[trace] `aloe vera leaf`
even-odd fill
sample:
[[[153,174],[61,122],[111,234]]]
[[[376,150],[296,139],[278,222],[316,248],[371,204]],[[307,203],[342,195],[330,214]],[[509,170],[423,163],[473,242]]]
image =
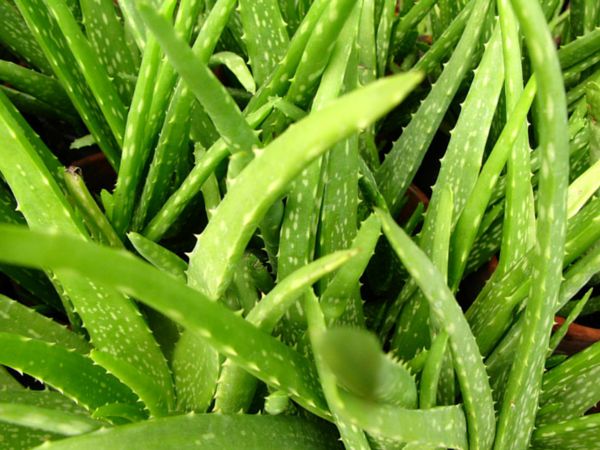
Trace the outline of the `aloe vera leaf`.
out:
[[[354,249],[335,253],[323,257],[301,267],[283,279],[265,296],[254,307],[246,316],[246,320],[260,329],[270,334],[288,309],[297,301],[304,291],[321,278],[339,268],[358,253]],[[240,367],[228,362],[223,368],[216,394],[215,411],[227,413],[237,412],[248,408],[252,399],[256,386],[254,378]]]
[[[490,307],[489,315],[478,314],[476,323],[469,318],[473,331],[477,338],[482,354],[487,355],[511,323],[513,310],[525,299],[530,288],[530,283],[525,280],[519,288],[500,294],[504,304],[502,308]],[[564,306],[600,269],[600,250],[593,249],[570,267],[563,275],[564,279],[558,298],[558,305],[555,309],[555,312]],[[504,344],[505,340],[501,343],[508,351],[512,359],[513,345]],[[521,279],[529,277],[530,268],[526,266],[525,272],[520,275]],[[506,283],[506,275],[502,281]],[[519,331],[513,335],[518,336]],[[487,324],[483,325],[488,318]]]
[[[529,149],[526,123],[522,123],[519,135],[512,147],[507,163],[505,213],[499,263],[497,269],[499,277],[512,262],[521,258],[530,246],[532,234],[527,232],[534,224],[533,194],[530,181],[530,172]],[[519,30],[517,20],[509,0],[500,0],[498,4],[500,15],[500,24],[502,31],[502,44],[506,78],[504,85],[506,102],[507,120],[509,120],[518,104],[519,97],[523,92],[523,77]]]
[[[55,343],[83,354],[87,353],[90,348],[89,344],[76,334],[52,320],[21,304],[7,297],[0,295],[0,330],[36,339],[40,339],[51,343]]]
[[[322,190],[322,199],[318,237],[317,254],[327,254],[350,246],[357,233],[359,193],[358,189],[359,161],[359,141],[356,135],[338,144],[330,151],[325,159],[323,169],[325,173],[323,177],[325,181]],[[344,319],[354,323],[363,323],[362,304],[359,305],[359,285],[354,283],[354,291],[348,297],[347,309]],[[347,71],[348,78],[354,77],[354,84],[358,83],[358,75],[356,70],[351,70],[358,65],[358,55],[355,51],[355,59],[351,61]],[[324,291],[334,275],[322,279],[320,292]],[[352,284],[348,286],[352,290]]]
[[[98,143],[103,152],[113,167],[118,167],[120,157],[119,144],[113,135],[93,94],[90,89],[75,57],[71,52],[65,36],[52,16],[43,0],[36,0],[30,1],[16,0],[16,4],[51,65],[53,71],[64,88],[80,116]]]
[[[55,274],[58,284],[69,298],[63,303],[72,323],[76,325],[73,310],[80,316],[95,348],[123,358],[127,362],[143,367],[165,391],[171,391],[171,381],[165,359],[134,304],[115,290],[95,284],[71,273],[59,272]],[[60,230],[81,240],[86,238],[84,227],[70,208],[60,190],[58,182],[53,179],[50,171],[56,163],[49,151],[17,113],[0,97],[0,135],[5,144],[1,147],[0,169],[10,186],[30,227],[36,229]],[[45,162],[52,165],[45,167]]]
[[[325,396],[336,425],[340,433],[341,439],[344,444],[345,448],[368,450],[371,448],[363,431],[355,425],[350,424],[340,416],[338,412],[343,406],[340,400],[336,383],[336,377],[330,369],[325,361],[327,350],[327,344],[323,344],[323,337],[327,332],[327,328],[325,322],[325,318],[319,306],[319,302],[313,292],[305,293],[304,306],[307,318],[309,337],[313,353],[315,356],[315,362],[323,390]],[[375,352],[379,352],[379,346],[376,340]],[[414,381],[409,377],[409,381]]]
[[[9,61],[0,61],[0,79],[8,83],[15,88],[36,98],[56,108],[72,114],[76,114],[74,109],[70,104],[70,100],[57,80],[51,77],[21,66]]]
[[[536,418],[536,425],[540,426],[572,419],[583,415],[600,400],[600,390],[592,380],[596,379],[600,371],[597,345],[594,345],[566,360],[545,374],[543,386],[545,390],[543,395],[540,399],[541,405]]]
[[[578,84],[570,89],[567,93],[567,100],[569,107],[569,111],[575,110],[579,103],[583,103],[582,98],[585,94],[587,87],[591,84],[600,82],[600,69],[594,71],[591,75],[584,79]]]
[[[357,33],[353,24],[357,24],[360,4],[349,0],[332,0],[318,21],[307,43],[290,83],[286,98],[300,107],[308,106],[318,80],[328,66],[329,61],[336,44],[338,35],[346,30],[347,35]],[[339,51],[344,52],[344,44],[351,44],[353,38],[345,42],[340,39],[337,47],[341,47]],[[344,26],[349,20],[352,25]],[[338,58],[338,65],[342,62]],[[313,100],[313,110],[315,105]]]
[[[214,67],[214,66],[223,65],[229,69],[236,77],[245,90],[253,94],[256,92],[256,83],[244,60],[238,55],[231,52],[223,51],[212,55],[209,60],[209,66]]]
[[[105,68],[112,79],[123,103],[128,104],[132,96],[134,87],[131,81],[135,75],[136,63],[126,45],[124,28],[120,22],[113,2],[109,0],[81,0],[80,4],[87,37],[98,59]]]
[[[53,17],[67,44],[67,51],[71,52],[95,99],[118,144],[122,143],[125,130],[125,123],[127,112],[126,108],[122,101],[105,68],[100,62],[90,44],[64,1],[60,0],[44,1],[49,14]]]
[[[543,365],[553,319],[554,309],[559,291],[567,222],[566,218],[568,171],[568,126],[565,97],[559,63],[551,36],[539,5],[527,5],[519,0],[512,0],[513,7],[521,25],[531,56],[538,83],[538,102],[541,112],[539,116],[540,146],[542,150],[542,164],[538,195],[537,242],[533,264],[534,268],[529,300],[524,313],[524,333],[516,349],[515,360],[520,362],[513,365],[500,410],[495,448],[510,449],[526,448],[531,437],[540,389]]]
[[[13,53],[20,56],[31,65],[40,69],[44,74],[52,74],[52,69],[43,52],[29,30],[25,21],[18,11],[10,0],[2,0],[0,3],[0,17],[3,25],[0,29],[0,42],[5,46]]]
[[[600,187],[600,160],[597,161],[591,166],[571,184],[569,185],[568,194],[567,216],[571,217],[576,214],[579,209],[597,192]]]
[[[536,429],[533,434],[532,439],[532,448],[536,450],[546,449],[551,450],[557,449],[564,450],[572,450],[584,448],[591,450],[595,450],[600,448],[600,444],[597,438],[598,432],[600,425],[600,414],[593,414],[591,415],[582,417],[558,423],[549,424]]]
[[[373,435],[399,441],[446,448],[464,449],[468,448],[464,413],[461,406],[457,405],[432,408],[428,410],[413,410],[391,405],[373,403],[343,391],[339,391],[339,396],[344,407],[340,412],[344,418]],[[403,423],[407,426],[398,426]]]
[[[388,210],[387,203],[380,192],[373,174],[367,163],[365,161],[361,155],[359,162],[359,186],[365,202],[384,210]]]
[[[187,270],[187,263],[178,256],[165,248],[137,233],[132,232],[128,234],[129,240],[141,256],[153,265],[162,271],[170,274],[182,281],[186,281],[185,271]]]
[[[145,3],[141,3],[139,9],[140,14],[148,27],[163,48],[171,63],[210,116],[226,144],[234,151],[248,151],[260,145],[254,133],[224,87],[210,71],[206,65],[187,45],[175,32],[165,18],[160,16],[152,7]]]
[[[469,67],[475,53],[475,48],[478,43],[490,2],[486,0],[477,0],[465,29],[464,33],[444,71],[400,138],[394,144],[381,166],[375,174],[381,191],[386,199],[391,211],[395,212],[404,193],[411,181],[450,103]]]
[[[128,387],[138,396],[150,413],[150,417],[160,417],[165,415],[169,412],[171,399],[169,397],[169,393],[161,390],[150,376],[140,370],[134,365],[105,352],[92,350],[89,356],[94,362],[102,367]]]
[[[180,186],[168,199],[156,215],[144,229],[143,234],[150,240],[157,241],[164,235],[186,207],[200,190],[210,175],[212,174],[219,163],[229,156],[231,150],[227,145],[223,139],[218,139],[196,163],[191,171]],[[272,105],[268,104],[249,115],[247,120],[251,127],[257,127],[272,109]]]
[[[13,389],[0,389],[0,403],[7,403],[27,405],[40,407],[46,409],[59,410],[67,413],[85,417],[89,416],[89,411],[66,396],[55,391],[47,390]]]
[[[560,48],[559,53],[559,58],[561,67],[566,68],[573,66],[579,62],[588,58],[592,55],[597,52],[600,41],[600,27],[589,33],[579,37],[566,45]]]
[[[19,389],[4,389],[0,390],[0,402],[7,403],[28,405],[50,409],[54,411],[76,414],[80,417],[86,417],[88,413],[84,408],[77,405],[71,400],[57,392],[49,391],[33,391],[21,388]],[[3,447],[18,450],[22,449],[26,450],[52,439],[59,439],[60,435],[6,423],[0,423],[0,435],[2,438]]]
[[[194,96],[181,79],[177,84],[169,104],[164,122],[158,141],[136,214],[138,223],[144,222],[147,215],[155,215],[167,196],[175,161],[180,157],[180,149],[186,146],[189,130],[188,119],[195,101]],[[194,53],[204,62],[208,62],[236,4],[236,0],[219,0],[214,5],[200,30],[193,47]]]
[[[95,200],[90,193],[82,177],[77,168],[70,168],[65,171],[64,178],[65,184],[70,198],[73,202],[77,210],[81,213],[88,228],[95,239],[108,245],[118,248],[122,247],[123,245],[110,223],[99,207]]]
[[[441,198],[446,186],[451,186],[453,209],[450,213],[450,218],[459,216],[470,194],[475,188],[476,182],[498,99],[501,91],[504,72],[503,67],[499,67],[498,61],[501,57],[500,31],[497,27],[487,47],[477,70],[457,123],[452,133],[449,145],[443,158],[419,241],[421,247],[427,255],[432,255],[438,209],[444,204]],[[411,299],[400,315],[393,347],[402,351],[401,356],[411,357],[419,346],[427,345],[429,340],[427,303],[418,295]],[[390,309],[382,330],[382,335],[388,333],[396,320],[403,304],[409,296],[409,292],[414,289],[414,283],[409,283]],[[446,271],[449,264],[445,263],[443,268],[439,266],[440,270]],[[473,123],[480,124],[474,128]]]
[[[109,403],[111,404],[104,405],[95,409],[91,416],[93,418],[104,420],[108,420],[116,425],[121,424],[143,421],[147,418],[147,413],[141,411],[139,407],[131,404],[119,403]]]
[[[137,2],[134,0],[123,0],[119,2],[119,7],[123,17],[126,28],[126,32],[130,33],[134,40],[139,50],[143,52],[145,51],[146,43],[146,27],[137,9]],[[152,1],[153,7],[158,7],[157,1]]]
[[[73,438],[60,440],[47,445],[48,450],[60,450],[90,448],[111,448],[118,450],[140,446],[149,450],[156,450],[165,448],[192,449],[201,445],[203,449],[241,448],[256,449],[264,448],[266,442],[275,448],[288,448],[291,442],[298,450],[340,449],[336,433],[327,426],[297,417],[284,416],[195,414],[161,419],[154,421],[114,428]]]
[[[0,337],[2,344],[0,352],[0,361],[5,365],[26,373],[48,384],[87,409],[92,409],[110,402],[119,401],[133,404],[137,399],[128,388],[101,368],[94,365],[90,359],[81,355],[54,344],[10,333],[1,332]]]
[[[490,448],[494,437],[494,411],[491,392],[485,369],[474,337],[458,305],[440,273],[427,257],[397,225],[388,214],[378,210],[384,233],[395,251],[430,303],[430,309],[441,330],[445,331],[448,335],[454,363],[465,405],[469,434],[470,448]]]
[[[326,222],[327,206],[323,204],[325,185],[321,180],[322,172],[328,171],[324,167],[328,158],[340,147],[347,143],[339,143],[328,153],[326,158],[319,158],[305,168],[295,180],[290,189],[287,200],[280,234],[277,275],[280,279],[286,276],[292,271],[309,262],[315,253],[317,231],[320,217],[323,233],[328,233],[330,227]],[[326,67],[312,105],[312,111],[318,111],[339,95],[343,88],[344,78],[354,43],[360,11],[358,7],[352,8],[349,16],[338,3],[332,3],[330,8],[344,11],[339,14],[347,19],[341,34],[339,42],[331,51],[330,40],[322,39],[320,33],[317,39],[309,39],[305,55],[309,55],[306,61],[315,62],[315,50],[331,52],[331,59]],[[304,328],[304,316],[302,309],[290,309],[286,316],[286,323],[284,327],[284,339],[291,343],[297,341]],[[294,99],[294,83],[299,82],[302,78],[295,77],[287,97]],[[310,66],[302,61],[298,69],[297,76],[301,69]],[[324,25],[320,21],[316,29]],[[307,230],[304,234],[295,230]],[[346,226],[355,226],[352,222]],[[352,151],[348,147],[348,155]],[[323,13],[329,17],[329,12]],[[321,47],[327,45],[327,50]],[[352,191],[347,194],[352,197]],[[344,158],[348,157],[344,152]]]
[[[393,29],[393,25],[395,21],[395,16],[396,2],[392,0],[384,0],[382,10],[377,28],[376,40],[377,72],[381,78],[385,75],[385,71],[387,67],[389,50],[391,42]]]
[[[399,102],[421,79],[419,74],[410,73],[379,81],[345,96],[300,121],[261,151],[239,176],[215,213],[212,220],[200,236],[190,256],[190,267],[188,271],[188,279],[192,280],[192,286],[203,290],[212,298],[218,297],[229,281],[234,263],[241,255],[256,226],[271,204],[282,195],[288,184],[308,164],[323,153],[334,143],[371,123]],[[239,214],[239,204],[249,205],[244,214]],[[327,123],[336,123],[336,127],[323,127]]]
[[[475,0],[470,0],[464,8],[460,12],[448,27],[423,56],[415,65],[414,70],[421,70],[429,74],[438,66],[459,40],[470,16],[472,10],[475,4]]]
[[[79,240],[72,237],[44,234],[15,228],[8,225],[0,225],[0,260],[14,264],[39,267],[67,268],[80,276],[90,276],[98,281],[121,290],[152,307],[176,322],[191,330],[223,354],[258,378],[291,394],[296,401],[317,415],[328,416],[311,364],[301,355],[258,329],[220,304],[211,301],[196,290],[177,282],[170,276],[126,253]],[[98,259],[104,261],[104,266],[100,269],[97,264]],[[171,298],[177,298],[177,302],[172,302]],[[11,249],[4,246],[16,246]]]
[[[438,0],[426,0],[424,1],[420,1],[412,6],[410,10],[399,19],[398,24],[394,31],[392,39],[393,43],[392,45],[393,51],[402,45],[408,34],[414,30],[417,26],[427,15],[430,11],[438,2]]]
[[[489,202],[495,183],[498,179],[514,143],[518,138],[537,89],[536,79],[532,78],[528,83],[494,147],[494,149],[486,161],[459,218],[453,234],[450,262],[449,280],[450,286],[456,289],[466,266],[468,255],[473,243],[486,207]]]
[[[381,227],[379,219],[374,215],[372,215],[362,223],[356,236],[352,242],[350,248],[360,249],[360,253],[350,262],[341,267],[333,277],[327,286],[320,298],[320,304],[327,321],[330,323],[336,321],[344,312],[347,307],[348,299],[359,284],[359,280],[367,266],[370,259],[373,254],[381,232]]]
[[[444,356],[447,346],[448,336],[442,332],[433,339],[431,347],[421,375],[419,394],[419,409],[428,409],[434,407],[436,404],[437,391],[444,360]]]
[[[105,423],[83,416],[52,409],[48,409],[35,406],[7,403],[0,403],[0,422],[21,426],[65,436],[74,436],[87,433],[101,428]]]
[[[0,367],[0,390],[20,390],[25,389],[24,386],[19,383],[8,371],[5,367]],[[1,431],[0,434],[1,436]]]
[[[144,51],[138,78],[129,110],[123,143],[122,159],[119,167],[118,176],[113,196],[114,205],[111,218],[115,230],[120,237],[128,230],[133,213],[134,205],[137,195],[140,181],[150,150],[149,139],[146,133],[146,122],[145,118],[149,115],[152,104],[152,97],[162,56],[160,47],[156,39],[149,39]],[[171,16],[176,3],[174,0],[164,3],[160,11],[154,11],[158,15]],[[165,17],[165,23],[171,26]]]
[[[296,32],[290,41],[286,54],[262,85],[246,107],[246,111],[253,111],[266,103],[268,99],[275,96],[279,97],[283,97],[288,90],[291,81],[301,60],[306,46],[317,24],[325,11],[331,2],[327,0],[316,0],[311,5]]]
[[[575,321],[582,311],[586,304],[590,298],[593,291],[590,288],[582,298],[581,300],[577,301],[575,306],[569,313],[562,325],[552,334],[549,345],[549,349],[547,353],[547,358],[551,356],[554,352],[568,331],[569,326]]]
[[[61,302],[48,278],[43,272],[6,265],[0,265],[0,270],[20,286],[33,295],[38,300],[56,310],[61,310],[62,307]],[[2,182],[0,185],[0,223],[25,224],[26,222],[21,213],[16,210],[17,206],[14,198]]]
[[[322,359],[335,376],[341,386],[353,394],[377,403],[393,404],[407,408],[417,408],[417,391],[414,378],[408,369],[382,352],[379,342],[374,335],[364,330],[346,327],[339,327],[328,330],[320,337],[319,346]]]
[[[188,411],[205,412],[209,407],[214,395],[221,367],[221,358],[208,343],[198,338],[196,334],[189,331],[184,331],[176,345],[172,365],[177,395],[177,406],[179,410]]]
[[[239,5],[239,13],[244,32],[242,37],[246,46],[252,71],[257,84],[262,85],[269,75],[285,54],[289,44],[289,39],[277,0],[266,0],[259,2],[248,0],[240,0]]]

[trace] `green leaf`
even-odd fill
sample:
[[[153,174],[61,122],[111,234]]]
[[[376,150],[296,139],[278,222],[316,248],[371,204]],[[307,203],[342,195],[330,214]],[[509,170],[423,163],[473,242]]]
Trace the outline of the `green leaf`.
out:
[[[243,448],[249,450],[257,450],[264,449],[266,445],[276,448],[288,448],[292,442],[295,450],[303,450],[340,449],[336,434],[331,428],[320,423],[315,423],[298,417],[257,415],[228,415],[204,414],[173,417],[118,427],[74,438],[57,441],[45,446],[49,450],[61,450],[91,448],[110,448],[116,450],[126,450],[137,447],[152,450],[175,448],[183,450],[200,448],[208,450],[219,450],[225,448]]]
[[[67,436],[74,436],[90,432],[102,427],[105,423],[94,420],[78,414],[69,413],[54,409],[48,409],[35,406],[0,402],[0,422],[6,423],[48,432],[55,434]]]
[[[310,115],[290,128],[263,150],[258,152],[257,156],[236,179],[206,228],[200,236],[191,254],[188,275],[191,285],[207,293],[209,297],[218,298],[229,282],[234,265],[241,256],[244,248],[259,222],[269,208],[284,192],[291,180],[297,176],[304,167],[327,150],[334,143],[367,126],[399,102],[420,80],[420,75],[411,73],[382,80],[345,96],[326,107]],[[247,205],[245,211],[240,214],[239,205]]]
[[[470,448],[490,448],[494,437],[494,412],[491,392],[485,368],[474,337],[460,308],[440,273],[427,257],[393,220],[388,214],[378,210],[378,214],[382,222],[383,230],[391,245],[408,271],[424,294],[430,306],[430,311],[441,329],[448,334],[454,363],[465,405],[469,434]]]
[[[128,403],[135,403],[137,399],[133,393],[124,385],[101,368],[97,366],[88,358],[59,346],[45,342],[10,333],[0,332],[0,363],[33,376],[60,391],[87,409],[93,409],[103,405],[117,401]]]
[[[90,277],[97,281],[114,287],[147,304],[198,335],[220,352],[261,380],[287,392],[299,403],[315,414],[327,416],[323,399],[310,362],[298,353],[258,329],[220,304],[210,300],[197,291],[188,287],[136,258],[129,253],[100,246],[71,237],[46,234],[28,231],[0,224],[0,261],[29,266],[62,268],[81,276]],[[99,259],[104,262],[103,266],[98,266]],[[171,298],[178,298],[174,303]]]
[[[54,343],[83,354],[87,353],[90,349],[89,344],[80,337],[65,327],[27,307],[7,297],[0,295],[0,331],[4,332],[8,332],[36,339],[40,339],[50,343]]]

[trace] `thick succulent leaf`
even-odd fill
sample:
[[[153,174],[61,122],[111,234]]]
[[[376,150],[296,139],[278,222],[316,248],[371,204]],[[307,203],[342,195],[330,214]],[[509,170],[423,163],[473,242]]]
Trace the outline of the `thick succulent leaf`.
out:
[[[597,435],[600,431],[600,414],[593,414],[588,416],[583,417],[558,423],[549,424],[535,430],[532,437],[532,449],[537,450],[595,450],[600,449],[600,442]]]
[[[303,293],[321,278],[334,271],[344,264],[349,262],[357,253],[357,251],[345,251],[334,253],[319,259],[296,270],[281,281],[265,296],[254,306],[245,319],[267,333],[272,333],[276,325],[290,307],[299,302]],[[256,382],[252,376],[242,369],[229,362],[224,365],[216,395],[215,410],[227,413],[248,409],[256,387]]]
[[[90,349],[90,345],[78,335],[67,329],[67,328],[27,307],[7,297],[0,295],[0,331],[12,333],[61,345],[63,347],[77,351],[79,353],[86,354]]]
[[[431,312],[440,328],[448,334],[455,367],[464,401],[469,429],[470,448],[490,448],[493,440],[495,424],[492,396],[485,368],[474,337],[460,308],[440,273],[427,257],[393,220],[388,214],[378,210],[382,223],[383,231],[395,251],[428,300]]]
[[[524,332],[515,351],[513,364],[499,414],[498,431],[495,443],[495,449],[523,449],[527,447],[533,430],[545,359],[561,281],[567,218],[566,214],[569,159],[568,124],[564,88],[555,46],[539,5],[520,0],[511,0],[523,31],[538,83],[538,105],[541,111],[538,125],[542,155],[537,209],[538,215],[536,234],[537,241],[534,259],[530,297],[525,310],[524,323]]]
[[[0,402],[0,422],[66,436],[74,436],[87,433],[98,429],[107,424],[81,415],[66,412],[54,409],[49,409],[36,406],[10,403],[4,403]]]
[[[114,287],[149,305],[171,319],[196,333],[223,354],[258,378],[273,386],[286,391],[300,404],[316,414],[324,416],[328,415],[311,363],[297,352],[269,336],[230,311],[223,305],[210,300],[197,291],[188,287],[136,258],[132,254],[99,246],[70,237],[37,233],[3,225],[0,234],[0,261],[29,266],[62,268],[80,276],[85,276]],[[101,268],[96,264],[99,260],[105,261]],[[174,303],[171,298],[178,298]]]
[[[167,448],[176,448],[181,450],[198,448],[220,450],[224,448],[242,448],[250,450],[261,450],[267,445],[273,448],[288,448],[291,442],[296,450],[340,449],[335,431],[325,424],[312,422],[299,417],[258,415],[230,415],[210,414],[192,415],[167,418],[114,428],[74,438],[66,439],[52,443],[42,448],[50,450],[61,450],[89,448],[110,448],[116,450],[126,450],[143,447],[148,450],[157,450]]]
[[[208,343],[191,331],[184,331],[176,345],[173,357],[172,367],[177,395],[177,403],[178,409],[185,411],[206,412],[212,401],[221,368],[221,358]]]
[[[240,0],[239,5],[240,17],[244,31],[243,37],[248,53],[250,64],[257,84],[262,85],[265,80],[285,54],[289,44],[289,39],[277,0]]]
[[[365,330],[342,327],[337,327],[324,332],[318,343],[322,359],[336,377],[340,385],[350,392],[373,402],[393,404],[407,408],[415,408],[417,404],[417,390],[414,378],[407,368],[394,361],[384,354],[376,337]]]
[[[419,74],[410,73],[379,81],[345,96],[307,117],[291,127],[262,151],[255,158],[236,179],[206,228],[201,234],[191,255],[188,276],[192,286],[204,291],[209,297],[218,298],[230,280],[234,266],[259,222],[269,208],[284,192],[291,180],[297,176],[304,167],[327,150],[334,143],[367,126],[403,99],[421,79]],[[246,212],[239,215],[239,204],[249,205]]]
[[[48,384],[88,409],[93,409],[106,404],[118,401],[129,403],[135,403],[138,398],[126,387],[100,367],[93,364],[90,359],[60,346],[14,334],[1,332],[0,337],[0,363],[28,374]]]
[[[81,220],[67,202],[61,191],[60,176],[64,173],[50,152],[27,124],[0,94],[0,136],[4,144],[0,149],[0,169],[17,200],[21,211],[32,229],[60,229],[62,233],[69,234],[80,240],[87,239],[87,234]],[[159,387],[166,392],[172,392],[171,379],[164,357],[134,303],[115,290],[91,282],[70,272],[58,272],[54,274],[59,288],[66,293],[65,308],[73,324],[77,324],[73,310],[78,314],[90,336],[90,340],[96,349],[110,353],[121,358],[125,361],[138,366],[151,375]]]

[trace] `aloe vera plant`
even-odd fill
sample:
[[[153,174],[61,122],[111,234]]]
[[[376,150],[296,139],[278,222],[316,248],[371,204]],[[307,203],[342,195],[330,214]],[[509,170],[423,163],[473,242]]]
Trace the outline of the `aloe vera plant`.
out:
[[[589,0],[119,0],[0,0],[0,449],[242,448],[522,450],[600,448],[600,416],[593,408],[599,401],[600,343],[564,355],[570,325],[597,312],[600,265],[600,8]],[[493,273],[477,283],[472,280],[497,260]],[[553,327],[554,315],[566,317],[562,326]]]

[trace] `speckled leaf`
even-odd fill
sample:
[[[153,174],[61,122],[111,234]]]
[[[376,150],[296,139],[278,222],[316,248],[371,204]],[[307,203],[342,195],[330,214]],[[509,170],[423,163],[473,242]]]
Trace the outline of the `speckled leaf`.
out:
[[[0,295],[0,331],[4,332],[8,332],[46,341],[46,342],[55,343],[83,354],[87,353],[90,348],[89,344],[76,334],[56,322],[21,304],[7,297]]]
[[[80,4],[87,37],[93,50],[113,81],[124,104],[128,105],[133,93],[134,85],[133,81],[136,74],[137,65],[125,42],[125,32],[117,14],[114,2],[110,0],[80,0]]]
[[[544,376],[542,386],[542,393],[540,397],[540,409],[536,418],[536,425],[545,425],[575,418],[583,415],[600,400],[600,387],[591,381],[596,379],[600,371],[600,344],[595,344],[574,355],[549,371]]]
[[[413,410],[391,405],[373,403],[343,391],[339,391],[340,399],[344,406],[339,412],[345,419],[375,436],[392,439],[396,441],[414,443],[423,445],[464,450],[468,448],[465,415],[460,405],[437,407],[426,410]]]
[[[244,60],[238,55],[231,52],[224,51],[222,52],[216,53],[211,56],[209,62],[209,66],[213,67],[216,66],[223,65],[233,73],[243,88],[252,94],[256,93],[256,83]]]
[[[257,84],[262,85],[265,80],[285,54],[289,44],[289,39],[277,0],[239,0],[239,7],[240,17],[244,31],[243,37],[248,53],[250,64]]]
[[[524,323],[524,333],[515,351],[515,363],[512,367],[499,415],[495,449],[522,449],[527,447],[533,428],[545,356],[560,286],[566,230],[567,189],[569,166],[569,151],[566,101],[558,59],[553,41],[539,5],[519,0],[511,0],[524,34],[538,82],[538,105],[540,109],[538,129],[542,151],[541,174],[538,196],[537,240],[534,259],[530,297],[525,310]]]
[[[83,448],[110,448],[116,450],[128,450],[134,447],[142,447],[148,450],[160,450],[166,448],[175,448],[183,450],[201,448],[208,450],[220,450],[224,448],[242,448],[250,450],[258,450],[265,447],[265,442],[274,448],[288,448],[292,441],[296,450],[340,449],[336,434],[332,428],[297,417],[258,415],[227,415],[203,414],[174,417],[114,428],[56,442],[44,447],[50,450],[79,450]]]
[[[600,431],[600,413],[587,416],[567,421],[548,425],[539,428],[534,431],[532,438],[532,448],[535,450],[594,450],[600,449],[600,442],[597,435]]]
[[[0,79],[8,83],[13,87],[18,90],[31,95],[36,98],[62,111],[72,114],[77,114],[64,90],[57,80],[51,77],[21,66],[13,62],[0,60]]]
[[[230,155],[231,150],[224,141],[223,139],[219,139],[202,155],[198,159],[190,172],[176,191],[169,197],[149,223],[142,233],[150,240],[157,241],[164,235],[186,207],[200,191],[206,181],[214,171],[217,166]],[[272,104],[267,104],[253,113],[248,115],[248,122],[252,128],[257,127],[272,110]]]
[[[9,0],[0,0],[0,15],[2,26],[0,29],[0,42],[5,46],[13,53],[20,56],[26,61],[39,69],[46,74],[52,74],[52,69],[43,52],[30,32],[23,18],[15,7],[13,2]]]
[[[84,416],[53,409],[42,408],[37,406],[0,402],[0,422],[25,427],[32,429],[45,431],[50,433],[67,436],[74,436],[87,433],[98,429],[107,424]]]
[[[55,272],[61,293],[66,293],[68,299],[65,304],[70,320],[74,321],[72,314],[73,310],[80,316],[95,348],[112,354],[141,367],[152,376],[159,387],[167,392],[172,391],[170,375],[164,357],[133,302],[112,289],[92,283],[88,280],[69,272]],[[0,95],[0,136],[4,144],[0,149],[0,170],[9,184],[31,229],[60,230],[81,240],[86,238],[86,233],[81,222],[66,202],[59,185],[50,172],[56,164],[49,151],[14,110],[5,104]],[[54,166],[45,167],[46,161]]]
[[[379,210],[378,213],[382,222],[383,231],[395,251],[428,300],[431,312],[441,329],[448,334],[455,367],[465,405],[469,434],[470,448],[478,448],[487,449],[491,447],[495,429],[492,396],[485,368],[474,337],[464,316],[441,274],[427,257],[393,220],[389,215]]]
[[[178,256],[167,249],[137,233],[128,233],[128,238],[139,254],[150,263],[161,270],[174,276],[181,281],[186,281],[185,271],[187,270],[187,263]]]
[[[346,251],[335,253],[321,258],[300,268],[283,279],[265,296],[254,307],[246,316],[246,320],[260,329],[270,334],[288,309],[296,303],[299,308],[302,293],[321,278],[337,269],[356,255],[358,251]],[[253,377],[241,368],[228,361],[223,368],[215,398],[215,410],[220,412],[229,413],[237,412],[248,408],[256,388],[256,382]]]
[[[206,412],[213,398],[221,367],[221,357],[204,340],[191,331],[184,331],[176,345],[172,365],[177,395],[177,408],[185,411]]]
[[[272,203],[282,195],[288,184],[308,164],[323,153],[334,143],[371,123],[396,104],[421,80],[418,74],[409,73],[379,81],[345,96],[321,110],[311,114],[290,128],[262,151],[258,155],[237,178],[205,230],[200,236],[190,258],[190,268],[187,274],[193,286],[204,291],[213,299],[223,292],[231,277],[233,266],[238,259],[260,220]],[[240,214],[239,205],[247,205],[245,212]],[[322,126],[327,123],[336,123],[335,127]]]
[[[0,362],[5,365],[28,374],[50,385],[86,408],[91,409],[117,401],[129,403],[135,403],[137,399],[133,393],[126,387],[100,367],[94,365],[92,361],[88,358],[59,346],[14,334],[0,332]]]
[[[67,43],[67,48],[62,50],[60,54],[54,56],[58,58],[64,53],[71,52],[86,82],[96,101],[118,144],[122,143],[125,130],[125,123],[127,112],[126,108],[119,95],[115,86],[110,79],[105,67],[97,57],[90,44],[64,0],[44,0],[48,13],[55,21],[58,28],[62,34],[61,38]],[[37,8],[44,8],[40,3]],[[68,90],[68,85],[64,88]]]
[[[196,333],[216,349],[258,378],[275,387],[286,391],[300,404],[316,414],[324,416],[328,415],[311,363],[303,356],[258,329],[220,304],[210,300],[197,291],[188,287],[136,258],[132,254],[100,246],[70,237],[31,232],[6,225],[0,225],[0,260],[14,264],[38,267],[53,267],[57,270],[62,268],[80,276],[88,276],[100,282],[117,288],[156,309],[171,319]],[[96,265],[99,260],[105,261],[102,267]],[[174,303],[171,298],[178,298]]]
[[[391,211],[395,212],[400,202],[428,148],[438,127],[473,59],[490,3],[490,0],[477,0],[469,19],[462,37],[444,71],[427,97],[400,137],[394,144],[392,149],[376,173],[376,177],[381,191],[386,199]]]

